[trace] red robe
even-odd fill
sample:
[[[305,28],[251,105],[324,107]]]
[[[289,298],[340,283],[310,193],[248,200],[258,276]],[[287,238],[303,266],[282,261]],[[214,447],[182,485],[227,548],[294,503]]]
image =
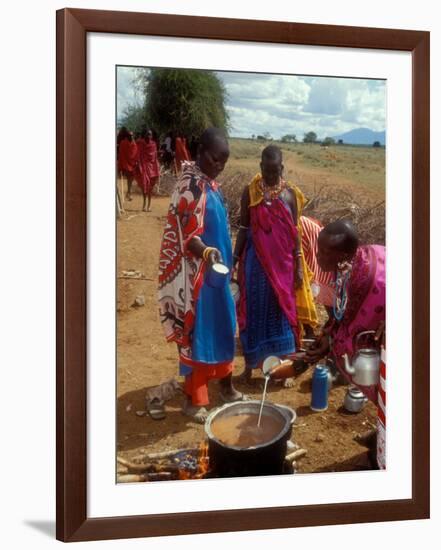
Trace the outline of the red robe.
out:
[[[134,175],[135,170],[138,160],[138,148],[136,142],[130,141],[128,139],[124,139],[119,143],[118,158],[118,170],[122,172],[126,175]]]
[[[151,190],[155,182],[153,179],[159,177],[159,166],[156,143],[151,139],[148,143],[145,139],[141,138],[137,140],[137,142],[139,163],[135,172],[135,178],[138,184],[142,189],[145,194]]]
[[[175,160],[176,170],[178,174],[182,171],[181,165],[183,161],[191,161],[191,157],[187,148],[186,143],[186,139],[184,138],[177,137],[175,141]]]

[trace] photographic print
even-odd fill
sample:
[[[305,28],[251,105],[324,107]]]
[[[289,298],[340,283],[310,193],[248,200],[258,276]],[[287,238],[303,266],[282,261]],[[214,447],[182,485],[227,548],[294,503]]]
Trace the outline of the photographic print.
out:
[[[429,518],[429,32],[142,13],[66,9],[57,11],[57,539],[77,541]],[[388,415],[386,423],[386,243],[389,284],[387,293]]]
[[[307,75],[255,73],[117,65],[115,126],[116,236],[117,425],[116,478],[118,483],[373,470],[386,469],[386,255],[385,228],[386,80]]]

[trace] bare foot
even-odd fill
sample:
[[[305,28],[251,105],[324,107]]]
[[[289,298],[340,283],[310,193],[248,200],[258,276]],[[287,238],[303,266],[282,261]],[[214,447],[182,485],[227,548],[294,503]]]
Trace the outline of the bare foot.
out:
[[[152,211],[150,207],[147,209],[147,212],[151,212]]]
[[[238,382],[247,386],[252,386],[256,385],[256,380],[252,378],[252,369],[244,369],[244,371],[236,378],[237,382]]]
[[[127,193],[126,196],[126,200],[131,201],[132,201],[132,197],[131,194]]]
[[[146,207],[145,205],[142,210],[144,211],[142,212],[148,212],[149,211]]]
[[[188,399],[186,400],[183,406],[182,411],[184,415],[189,417],[195,422],[200,424],[204,424],[209,414],[206,408],[202,406],[193,406]]]
[[[230,403],[249,400],[249,397],[241,392],[238,391],[233,388],[230,389],[222,388],[219,394],[219,395],[221,399],[224,403]]]

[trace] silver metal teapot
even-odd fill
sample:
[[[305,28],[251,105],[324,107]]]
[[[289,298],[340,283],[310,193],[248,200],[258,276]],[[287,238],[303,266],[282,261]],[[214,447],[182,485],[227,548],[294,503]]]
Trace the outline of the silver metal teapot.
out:
[[[352,385],[348,389],[345,396],[344,401],[344,408],[349,412],[353,413],[357,413],[361,411],[365,405],[368,399],[357,387]]]
[[[375,348],[366,346],[362,348],[358,347],[359,342],[362,337],[368,335],[376,335],[374,330],[360,332],[355,338],[354,353],[352,360],[352,366],[346,353],[342,356],[344,360],[346,372],[350,374],[355,384],[365,386],[377,385],[379,381],[379,374],[380,356],[379,351]]]

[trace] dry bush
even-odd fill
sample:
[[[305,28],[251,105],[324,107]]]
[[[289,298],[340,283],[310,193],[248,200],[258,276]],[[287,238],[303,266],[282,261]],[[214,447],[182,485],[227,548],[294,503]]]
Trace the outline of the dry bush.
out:
[[[320,221],[323,225],[339,219],[350,219],[357,228],[362,244],[385,244],[385,200],[373,202],[372,197],[362,192],[355,192],[353,187],[341,188],[318,181],[304,181],[296,174],[292,180],[296,181],[308,199],[304,209],[304,215],[312,217]],[[222,180],[222,189],[228,209],[232,228],[237,229],[240,223],[240,199],[245,183],[250,181],[253,174],[246,174],[240,172],[234,175],[224,176]]]
[[[385,202],[382,193],[372,193],[367,186],[362,186],[358,184],[336,184],[334,180],[326,176],[318,176],[301,172],[287,168],[287,179],[296,183],[308,199],[303,214],[318,219],[323,225],[338,219],[350,219],[358,229],[361,242],[367,244],[385,244]],[[241,162],[241,166],[233,165],[227,167],[219,179],[228,209],[232,229],[236,230],[240,224],[240,200],[244,187],[249,183],[256,173],[255,163],[252,158],[249,163],[245,160]],[[171,195],[175,185],[176,179],[171,173],[165,173],[161,178],[159,195]],[[235,152],[240,156],[250,146],[245,142],[240,144],[243,150]]]
[[[159,196],[171,196],[176,184],[176,178],[171,171],[167,170],[167,171],[161,169],[161,173],[159,186],[156,190],[156,194]]]
[[[365,244],[385,244],[385,200],[381,201],[375,204],[371,202],[365,201],[362,197],[356,199],[352,193],[343,189],[327,187],[323,187],[309,200],[304,209],[304,214],[317,219],[324,225],[332,221],[340,219],[348,219],[354,224],[358,231],[361,242]]]
[[[236,229],[240,226],[240,200],[245,185],[251,178],[247,175],[239,172],[232,176],[220,178],[221,188],[224,195],[228,210],[230,222],[231,226]]]

